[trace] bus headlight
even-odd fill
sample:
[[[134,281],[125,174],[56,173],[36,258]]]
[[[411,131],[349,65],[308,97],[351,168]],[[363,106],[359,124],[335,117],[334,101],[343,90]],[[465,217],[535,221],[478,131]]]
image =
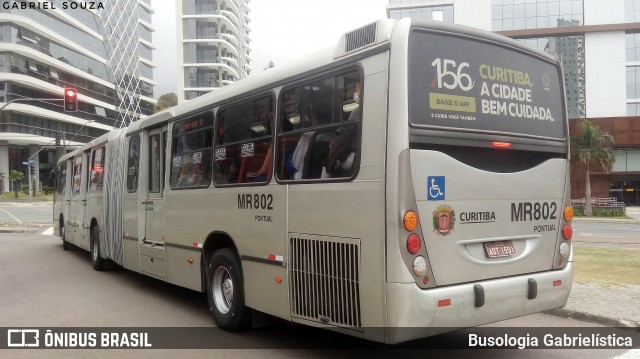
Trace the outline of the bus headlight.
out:
[[[413,264],[413,270],[415,275],[419,276],[423,276],[426,274],[427,270],[427,264],[426,260],[423,256],[419,256],[414,259]]]
[[[566,258],[569,256],[570,252],[570,246],[567,242],[563,242],[560,246],[560,251],[559,251],[562,258]],[[414,267],[415,269],[415,265],[414,263]]]

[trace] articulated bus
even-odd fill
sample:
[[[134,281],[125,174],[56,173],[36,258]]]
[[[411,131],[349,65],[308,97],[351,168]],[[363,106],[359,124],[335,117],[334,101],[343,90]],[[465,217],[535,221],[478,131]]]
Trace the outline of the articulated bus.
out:
[[[570,206],[568,132],[561,67],[557,59],[501,36],[460,26],[404,19],[382,20],[344,34],[336,46],[291,64],[278,66],[105,135],[62,157],[58,164],[54,219],[65,249],[72,245],[89,251],[94,268],[100,270],[107,261],[154,278],[205,293],[216,324],[232,331],[249,325],[253,314],[264,313],[287,321],[325,328],[374,341],[396,343],[565,306],[572,285],[571,224],[573,213]]]

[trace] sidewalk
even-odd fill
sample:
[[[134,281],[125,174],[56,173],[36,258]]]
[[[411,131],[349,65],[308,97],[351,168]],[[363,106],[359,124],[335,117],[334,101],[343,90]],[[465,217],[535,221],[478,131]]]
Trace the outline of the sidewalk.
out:
[[[604,287],[592,284],[580,284],[574,282],[572,288],[569,299],[565,307],[546,312],[553,315],[591,322],[595,322],[604,325],[614,327],[620,327],[635,328],[635,331],[640,331],[640,286],[618,286]]]

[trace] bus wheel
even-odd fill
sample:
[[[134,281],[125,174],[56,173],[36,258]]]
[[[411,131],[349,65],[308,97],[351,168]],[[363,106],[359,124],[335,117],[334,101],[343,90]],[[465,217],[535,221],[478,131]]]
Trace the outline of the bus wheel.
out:
[[[249,309],[244,305],[243,280],[239,260],[232,250],[224,248],[215,252],[210,261],[207,273],[207,295],[210,309],[217,325],[225,330],[234,331],[247,327],[249,322]]]
[[[63,251],[64,250],[66,251],[70,249],[70,245],[68,241],[66,241],[66,237],[64,225],[61,225],[60,230],[60,236],[62,240]]]
[[[90,235],[91,261],[93,267],[96,271],[100,271],[104,269],[104,261],[102,257],[101,258],[100,247],[99,234],[97,229],[93,228]]]

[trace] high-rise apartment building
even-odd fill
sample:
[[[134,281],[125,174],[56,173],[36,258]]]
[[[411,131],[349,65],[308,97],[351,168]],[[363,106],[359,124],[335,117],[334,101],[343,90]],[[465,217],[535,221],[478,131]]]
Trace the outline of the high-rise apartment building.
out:
[[[516,39],[559,58],[563,66],[569,118],[571,131],[575,130],[576,120],[587,118],[613,135],[615,139],[614,151],[616,160],[610,173],[592,171],[591,184],[593,197],[615,197],[631,205],[640,205],[640,40],[640,0],[394,0],[390,0],[387,10],[389,18],[408,17],[452,22],[495,32]],[[584,169],[575,165],[572,169],[572,198],[584,198]]]
[[[185,0],[177,2],[177,17],[178,97],[179,103],[189,100],[234,82],[249,75],[251,70],[250,64],[249,9],[248,4],[250,0]]]
[[[59,157],[64,154],[67,147],[87,142],[117,127],[125,126],[143,116],[150,115],[154,109],[153,88],[152,35],[151,15],[153,11],[149,0],[112,0],[99,2],[43,1],[8,0],[1,3],[0,12],[0,106],[5,106],[0,113],[0,172],[6,176],[0,182],[0,191],[8,191],[11,185],[8,180],[9,170],[18,170],[28,176],[29,168],[23,163],[31,160],[35,168],[36,184],[47,183],[50,173]],[[63,108],[63,90],[67,86],[78,90],[78,112],[65,112]]]

